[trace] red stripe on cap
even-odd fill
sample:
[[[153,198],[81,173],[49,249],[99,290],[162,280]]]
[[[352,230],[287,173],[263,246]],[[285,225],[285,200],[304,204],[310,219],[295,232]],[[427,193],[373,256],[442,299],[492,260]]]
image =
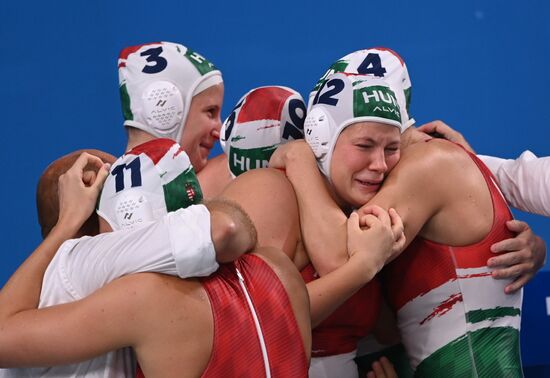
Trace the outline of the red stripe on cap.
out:
[[[170,139],[164,138],[159,138],[139,145],[130,150],[128,154],[138,155],[143,153],[149,157],[153,162],[156,165],[160,160],[170,149],[176,142]]]
[[[392,54],[399,60],[402,66],[404,66],[404,61],[400,56],[400,55],[393,50],[389,48],[383,47],[373,47],[369,49],[373,49],[390,52]]]
[[[134,53],[135,52],[141,48],[141,47],[149,45],[159,44],[162,42],[150,42],[152,43],[147,43],[139,45],[127,47],[122,50],[121,51],[119,55],[119,59],[123,59],[126,60],[130,54]]]
[[[264,119],[280,120],[282,109],[287,98],[294,93],[279,87],[267,87],[265,88],[259,88],[249,93],[243,106],[239,113],[237,120],[238,123],[242,123]]]

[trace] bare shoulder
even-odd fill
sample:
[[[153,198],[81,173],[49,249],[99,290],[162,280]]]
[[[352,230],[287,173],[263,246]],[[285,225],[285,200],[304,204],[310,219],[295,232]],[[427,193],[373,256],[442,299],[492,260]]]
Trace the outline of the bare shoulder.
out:
[[[199,172],[197,174],[198,179],[205,198],[211,198],[220,194],[228,184],[233,180],[229,170],[227,159],[225,154],[221,154],[211,159],[209,159],[205,167]]]
[[[449,141],[441,139],[433,139],[431,140],[412,144],[403,149],[401,161],[397,166],[406,165],[408,169],[420,170],[431,169],[442,169],[447,170],[454,166],[460,167],[467,163],[471,163],[468,153],[461,147]]]
[[[237,202],[248,215],[256,227],[258,235],[258,245],[275,247],[281,249],[289,256],[294,257],[300,234],[299,214],[297,200],[292,186],[283,172],[268,168],[262,168],[249,171],[237,177],[224,191],[222,196]]]
[[[230,191],[236,187],[240,188],[244,186],[254,185],[248,189],[260,190],[270,189],[273,191],[280,191],[293,193],[292,185],[283,172],[279,170],[270,168],[262,168],[248,171],[237,177],[225,191]]]
[[[226,155],[222,153],[222,154],[216,156],[208,160],[207,164],[206,165],[201,172],[207,172],[216,171],[220,169],[222,167],[227,167],[228,162],[227,159]]]

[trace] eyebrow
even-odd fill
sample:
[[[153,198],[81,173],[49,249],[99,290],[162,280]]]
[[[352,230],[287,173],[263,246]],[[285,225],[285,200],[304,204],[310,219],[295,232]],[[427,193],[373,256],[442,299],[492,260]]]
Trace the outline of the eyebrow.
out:
[[[378,142],[370,137],[360,136],[356,136],[358,137],[353,137],[351,138],[351,142],[365,142],[374,144],[378,144]],[[387,144],[389,145],[400,144],[400,140],[397,140],[393,141],[389,141]]]

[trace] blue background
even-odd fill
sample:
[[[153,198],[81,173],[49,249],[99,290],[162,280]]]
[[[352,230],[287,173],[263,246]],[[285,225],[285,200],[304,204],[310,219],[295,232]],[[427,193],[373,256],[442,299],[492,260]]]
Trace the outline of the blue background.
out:
[[[0,277],[0,286],[40,241],[35,208],[35,188],[39,175],[50,162],[64,154],[80,148],[98,148],[120,156],[126,143],[118,95],[117,60],[119,50],[126,46],[161,40],[179,42],[204,55],[223,71],[226,91],[223,118],[246,91],[259,85],[285,85],[295,88],[305,97],[317,79],[334,60],[352,51],[373,46],[387,46],[397,51],[407,62],[413,85],[411,110],[418,124],[440,118],[462,132],[478,152],[512,159],[528,148],[540,156],[550,155],[549,135],[550,41],[550,3],[542,0],[525,2],[469,0],[457,2],[429,1],[419,2],[391,1],[303,2],[284,0],[264,4],[260,2],[108,1],[74,1],[3,1],[0,5],[0,52],[2,136],[1,161],[4,165],[0,193],[2,199]],[[527,287],[523,323],[524,364],[529,365],[550,364],[550,327],[544,297],[550,295],[549,266]],[[527,220],[535,231],[550,241],[550,219],[516,212],[517,217]]]

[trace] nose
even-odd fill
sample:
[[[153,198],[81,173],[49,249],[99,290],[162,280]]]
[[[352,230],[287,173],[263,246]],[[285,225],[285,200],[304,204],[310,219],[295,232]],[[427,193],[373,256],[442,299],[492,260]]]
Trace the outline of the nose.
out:
[[[213,139],[218,140],[219,140],[220,136],[220,132],[222,124],[221,119],[219,116],[214,126],[211,131],[210,135],[211,135]]]
[[[373,151],[371,158],[371,161],[369,165],[369,169],[376,172],[383,173],[387,172],[388,169],[385,156],[384,149],[380,148],[378,148]]]

